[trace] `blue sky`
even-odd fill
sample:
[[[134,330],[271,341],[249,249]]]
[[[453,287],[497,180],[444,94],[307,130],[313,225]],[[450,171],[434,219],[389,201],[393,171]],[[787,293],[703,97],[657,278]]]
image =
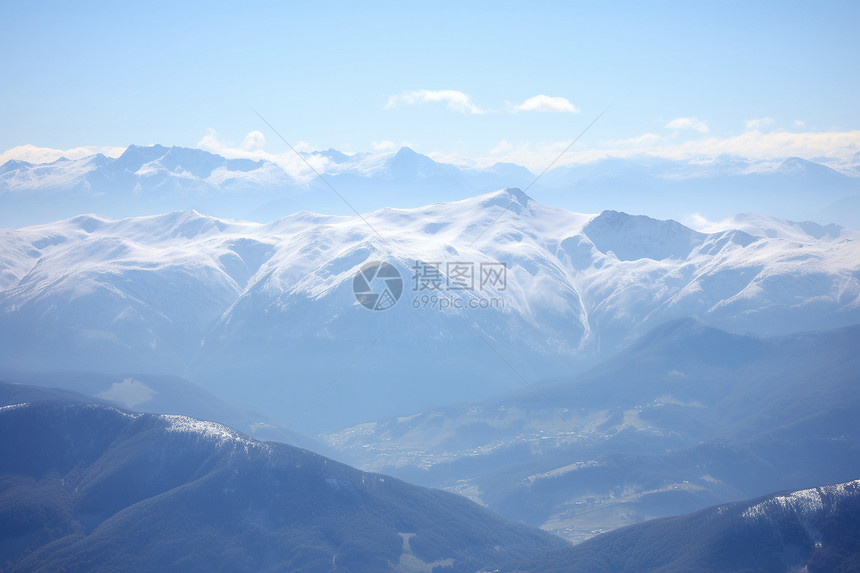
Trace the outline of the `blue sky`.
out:
[[[501,2],[371,3],[340,2],[231,4],[212,2],[176,5],[166,4],[7,2],[0,23],[0,51],[4,56],[4,84],[0,89],[0,157],[38,155],[31,146],[75,153],[122,148],[132,143],[201,146],[227,154],[282,153],[286,147],[254,113],[255,108],[290,141],[307,149],[334,147],[350,152],[392,149],[404,144],[442,159],[484,162],[511,159],[538,169],[608,106],[608,111],[565,159],[586,161],[603,155],[645,153],[678,157],[729,153],[767,158],[787,155],[847,157],[860,150],[860,39],[860,2],[681,2],[635,3],[582,2],[508,3]]]

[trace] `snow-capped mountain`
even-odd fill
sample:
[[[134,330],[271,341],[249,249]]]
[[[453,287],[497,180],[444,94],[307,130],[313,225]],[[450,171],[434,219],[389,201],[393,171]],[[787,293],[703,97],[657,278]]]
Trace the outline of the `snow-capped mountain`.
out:
[[[522,565],[518,570],[545,573],[640,571],[703,571],[722,572],[753,571],[855,571],[860,556],[860,479],[849,482],[769,495],[763,498],[721,505],[691,514],[647,522],[604,534],[574,547],[565,548]]]
[[[12,160],[0,167],[0,226],[16,226],[46,222],[92,211],[117,218],[192,209],[222,217],[237,217],[266,222],[303,210],[336,214],[353,214],[343,201],[329,188],[329,184],[361,213],[387,207],[411,208],[436,202],[460,200],[501,188],[535,186],[531,192],[542,201],[580,212],[610,209],[684,221],[695,213],[713,220],[747,210],[786,218],[839,224],[860,230],[860,174],[849,166],[836,170],[827,165],[795,157],[777,161],[754,161],[726,156],[705,160],[672,160],[652,158],[609,158],[594,162],[556,167],[535,181],[535,174],[521,166],[503,162],[482,168],[438,162],[405,146],[395,152],[346,154],[335,149],[302,153],[327,180],[324,184],[298,157],[290,171],[270,160],[230,159],[202,150],[177,147],[130,145],[119,158],[98,155],[37,165]]]
[[[150,214],[194,208],[223,213],[247,213],[249,204],[255,206],[280,195],[296,184],[295,180],[274,163],[241,159],[228,159],[202,150],[176,147],[131,145],[117,159],[99,155],[73,160],[62,158],[50,163],[37,165],[11,161],[0,167],[0,201],[5,207],[0,223],[5,226],[47,221],[89,211],[120,216]]]
[[[273,161],[225,158],[205,150],[177,147],[131,145],[116,159],[101,154],[74,160],[62,158],[50,163],[36,164],[12,160],[0,166],[0,226],[15,226],[50,221],[89,211],[119,217],[162,213],[168,211],[194,209],[216,215],[268,221],[302,210],[332,213],[352,212],[308,167],[303,175],[292,174]],[[459,199],[512,185],[524,186],[533,176],[526,168],[508,164],[498,164],[486,169],[471,169],[437,162],[408,148],[403,148],[394,153],[347,155],[334,149],[303,154],[336,188],[350,196],[350,203],[360,210],[371,210],[385,205],[416,206],[435,201]]]
[[[18,161],[11,161],[0,167],[3,194],[12,196],[36,193],[69,191],[88,192],[93,195],[112,192],[119,193],[131,190],[153,192],[174,186],[191,190],[200,189],[243,181],[254,184],[256,175],[268,166],[267,162],[242,159],[228,159],[202,150],[178,147],[130,145],[118,158],[110,158],[100,154],[73,160],[62,158],[50,163],[37,165]],[[277,183],[277,180],[266,180],[267,184]]]
[[[319,396],[306,422],[327,426],[419,409],[434,403],[478,398],[522,386],[522,380],[562,375],[617,349],[648,329],[672,319],[696,315],[710,324],[731,330],[770,334],[835,327],[860,322],[860,234],[847,229],[748,217],[745,228],[699,233],[677,223],[607,211],[596,215],[580,214],[538,203],[518,190],[504,190],[465,200],[413,209],[383,209],[358,217],[319,215],[303,212],[266,224],[209,217],[192,211],[116,220],[88,214],[54,223],[0,232],[0,359],[9,368],[156,372],[185,375],[232,399],[237,397],[267,408],[288,422]],[[369,311],[356,301],[352,282],[363,264],[384,260],[400,272],[403,290],[399,302],[384,312]],[[428,289],[437,270],[438,290]]]

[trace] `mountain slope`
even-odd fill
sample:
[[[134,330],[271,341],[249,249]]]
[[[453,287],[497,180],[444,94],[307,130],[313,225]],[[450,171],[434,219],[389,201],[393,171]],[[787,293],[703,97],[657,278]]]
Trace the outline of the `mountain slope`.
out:
[[[662,519],[628,527],[602,535],[571,548],[567,548],[529,563],[521,570],[537,573],[563,572],[704,571],[718,572],[769,571],[848,572],[860,569],[860,479],[851,482],[771,495],[764,498],[721,505],[689,515]]]
[[[301,422],[332,430],[332,422],[357,421],[457,400],[474,400],[520,387],[522,381],[494,354],[498,352],[527,380],[563,375],[606,356],[665,321],[694,315],[719,328],[765,334],[838,327],[860,322],[860,233],[844,229],[758,218],[761,231],[730,229],[704,235],[675,223],[608,212],[587,216],[540,204],[518,190],[505,190],[462,201],[407,210],[382,209],[359,218],[299,213],[269,224],[219,219],[190,211],[118,220],[91,215],[0,233],[0,358],[9,368],[153,373],[186,376],[231,399],[266,408],[288,424],[316,397],[324,394],[314,414]],[[402,300],[386,312],[370,312],[355,301],[352,278],[365,263],[378,260],[390,262],[404,279]],[[458,268],[472,269],[471,290],[452,283],[447,271]],[[504,282],[484,282],[483,268],[504,269]],[[439,289],[424,289],[427,269],[440,273]],[[334,393],[323,392],[331,381],[340,380]]]
[[[16,437],[0,444],[0,561],[6,571],[62,570],[267,571],[417,571],[436,563],[457,572],[497,567],[564,546],[556,537],[502,520],[459,496],[415,487],[382,475],[366,474],[311,453],[281,444],[258,442],[221,425],[185,417],[133,414],[99,405],[51,401],[0,407],[1,434]]]
[[[528,390],[497,399],[431,409],[352,427],[327,435],[330,445],[341,452],[340,457],[364,469],[388,472],[413,482],[460,492],[505,515],[538,525],[579,541],[599,532],[647,519],[691,511],[718,503],[760,495],[772,491],[846,480],[860,474],[860,354],[860,326],[829,331],[764,338],[731,334],[690,319],[668,323],[651,331],[625,351],[578,375],[538,387],[544,400]]]

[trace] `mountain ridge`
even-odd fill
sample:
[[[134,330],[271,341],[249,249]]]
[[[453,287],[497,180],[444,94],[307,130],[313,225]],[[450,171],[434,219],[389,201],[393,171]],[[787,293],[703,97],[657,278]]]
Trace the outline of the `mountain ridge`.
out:
[[[358,389],[368,380],[401,411],[415,410],[445,395],[447,400],[468,400],[518,387],[520,383],[475,334],[475,329],[523,375],[532,380],[561,375],[620,348],[650,328],[669,320],[694,315],[721,329],[769,334],[836,327],[860,321],[860,234],[849,229],[805,227],[767,217],[769,232],[720,230],[705,235],[673,222],[616,214],[580,214],[539,203],[518,190],[509,189],[467,199],[412,209],[380,209],[360,218],[299,213],[267,224],[211,217],[192,210],[125,219],[85,216],[0,233],[0,312],[0,335],[9,341],[0,352],[8,367],[26,370],[41,360],[50,370],[131,371],[178,375],[204,382],[227,398],[239,398],[235,381],[254,375],[255,397],[238,400],[265,406],[310,401],[322,380],[334,380],[342,369],[319,353],[352,356],[390,326],[391,335],[351,369],[342,390],[357,404],[369,405]],[[353,277],[362,264],[385,259],[397,269],[403,282],[403,300],[383,313],[367,312],[352,293]],[[449,266],[473,271],[471,289],[450,288]],[[437,264],[444,274],[438,288],[426,290],[418,275]],[[504,267],[504,283],[482,283],[481,265]],[[455,366],[435,360],[416,377],[414,366],[430,355],[462,357]],[[472,387],[453,384],[454,367],[476,380]],[[411,395],[397,391],[397,377],[414,380]],[[385,364],[390,377],[382,380],[371,371],[373,363]],[[331,418],[350,415],[327,401]]]
[[[642,571],[785,571],[802,570],[811,572],[854,571],[860,563],[860,544],[857,540],[860,527],[860,479],[850,482],[801,490],[780,492],[745,501],[719,505],[688,515],[659,519],[609,532],[529,563],[519,570],[537,573],[588,571],[593,572]]]
[[[716,220],[743,211],[763,211],[786,219],[813,218],[824,224],[834,222],[860,230],[860,212],[855,208],[860,196],[860,179],[854,170],[837,171],[828,166],[794,156],[778,162],[757,162],[725,156],[705,161],[673,161],[642,157],[629,159],[609,158],[586,164],[555,167],[539,178],[523,166],[500,162],[484,167],[441,162],[404,146],[395,152],[346,154],[335,149],[300,153],[359,211],[370,211],[386,205],[409,208],[432,202],[457,200],[496,189],[537,184],[542,200],[580,211],[616,210],[684,220],[697,213]],[[86,209],[119,217],[191,208],[227,216],[269,221],[303,209],[340,214],[352,213],[302,161],[288,169],[268,159],[228,158],[206,150],[162,145],[143,146],[131,145],[116,159],[99,154],[76,159],[34,165],[10,159],[0,167],[0,200],[13,208],[0,215],[0,225],[28,225],[67,217]],[[51,197],[52,205],[37,210],[39,198]]]
[[[4,543],[0,545],[0,562],[11,571],[86,567],[130,570],[205,571],[229,569],[235,571],[317,570],[354,571],[404,570],[427,563],[444,562],[454,571],[472,571],[485,567],[496,568],[565,544],[551,535],[503,520],[459,496],[412,486],[388,476],[364,473],[310,452],[282,444],[259,442],[222,425],[180,416],[137,414],[105,406],[46,400],[37,404],[12,404],[0,407],[0,422],[4,435],[19,436],[0,445],[0,478],[5,486],[0,507]],[[411,536],[409,545],[401,542],[402,531]]]

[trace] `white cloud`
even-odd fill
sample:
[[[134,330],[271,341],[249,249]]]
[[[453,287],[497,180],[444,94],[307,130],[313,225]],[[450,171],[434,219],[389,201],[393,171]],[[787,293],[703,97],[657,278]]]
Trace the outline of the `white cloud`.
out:
[[[800,120],[795,120],[793,123],[795,127],[801,128],[805,128],[806,125],[804,121]]]
[[[397,149],[397,145],[393,142],[389,140],[384,140],[380,141],[375,141],[370,143],[374,151],[381,152],[388,152]]]
[[[860,130],[840,132],[788,132],[784,131],[764,133],[753,131],[730,137],[705,137],[680,143],[649,133],[625,139],[602,141],[598,147],[587,149],[575,146],[558,160],[557,165],[583,164],[612,157],[620,158],[655,157],[676,160],[707,160],[722,155],[728,155],[755,161],[772,162],[795,156],[811,159],[831,158],[830,166],[838,169],[853,165],[853,155],[860,152]],[[487,167],[499,161],[515,163],[526,167],[536,173],[540,172],[563,151],[570,141],[531,143],[514,143],[503,139],[487,155],[465,157],[461,155],[437,153],[431,156],[447,162]]]
[[[211,128],[208,128],[205,134],[197,144],[198,148],[217,153],[219,149],[227,147],[227,144],[223,142],[219,139],[215,130]]]
[[[491,155],[500,155],[508,153],[513,149],[513,145],[505,139],[501,139],[498,143],[490,152]]]
[[[680,117],[668,122],[665,127],[668,129],[683,130],[693,130],[702,133],[707,133],[709,130],[707,123],[696,118],[686,117]]]
[[[497,113],[538,112],[556,112],[579,113],[579,109],[566,98],[557,96],[549,96],[541,94],[527,99],[517,106],[507,102],[505,109],[489,110],[485,109],[475,104],[470,95],[458,90],[429,90],[424,89],[405,92],[390,96],[386,104],[385,109],[429,103],[444,103],[448,109],[463,113],[476,114]]]
[[[547,165],[561,154],[570,143],[570,141],[533,143],[529,142],[515,144],[503,139],[485,156],[466,156],[454,153],[433,153],[427,154],[437,161],[481,168],[489,167],[498,162],[512,163],[523,166],[536,173],[545,169]],[[564,156],[562,164],[566,158],[569,162],[570,152]]]
[[[775,161],[794,156],[811,159],[827,157],[836,161],[832,166],[851,163],[852,156],[860,151],[860,130],[837,132],[795,132],[781,131],[764,133],[757,131],[749,131],[739,135],[728,137],[706,137],[676,144],[654,145],[644,145],[627,149],[609,146],[599,149],[571,153],[575,162],[584,162],[605,157],[629,157],[637,155],[645,155],[677,160],[704,159],[725,155],[760,161]]]
[[[39,147],[29,144],[13,147],[0,154],[0,165],[12,160],[24,161],[30,163],[37,164],[53,162],[62,157],[73,160],[101,153],[110,157],[117,157],[125,151],[124,147],[93,146],[79,147],[67,149],[58,149],[43,147]]]
[[[456,111],[464,113],[479,114],[484,113],[484,110],[472,102],[471,98],[463,92],[456,90],[425,90],[423,89],[405,92],[397,95],[390,96],[386,105],[386,109],[390,109],[406,105],[415,105],[423,103],[445,103],[447,108]]]
[[[707,233],[716,233],[725,230],[719,223],[720,222],[710,220],[698,213],[692,213],[686,217],[686,220],[682,221],[683,224],[697,231]]]
[[[725,138],[717,138],[713,137],[695,141],[689,141],[679,145],[654,149],[657,153],[671,157],[710,156],[725,154],[754,159],[776,159],[794,156],[809,158],[822,157],[840,158],[849,156],[860,151],[860,130],[844,132],[771,132],[766,134],[756,131],[747,132],[737,136]]]
[[[603,143],[603,144],[609,146],[632,147],[640,147],[650,145],[662,139],[661,136],[651,133],[647,133],[641,135],[629,138],[614,140],[610,140]]]
[[[514,107],[514,111],[558,112],[578,113],[581,111],[566,98],[558,96],[549,96],[541,94],[527,99],[521,104]]]
[[[767,117],[752,119],[745,122],[746,130],[760,130],[770,125],[774,122],[773,118]]]
[[[260,149],[264,146],[266,141],[263,133],[257,130],[250,132],[245,136],[240,148],[247,151],[252,151]]]
[[[197,144],[198,148],[215,153],[227,158],[239,158],[269,161],[278,165],[291,176],[301,182],[306,182],[317,176],[307,163],[310,163],[316,171],[323,172],[332,162],[329,158],[320,155],[306,156],[304,160],[289,149],[279,154],[271,153],[261,148],[265,145],[265,135],[259,131],[252,131],[244,137],[242,143],[238,146],[220,139],[215,130],[210,128]],[[313,152],[321,149],[306,142],[300,141],[292,144],[296,150],[302,152]]]

